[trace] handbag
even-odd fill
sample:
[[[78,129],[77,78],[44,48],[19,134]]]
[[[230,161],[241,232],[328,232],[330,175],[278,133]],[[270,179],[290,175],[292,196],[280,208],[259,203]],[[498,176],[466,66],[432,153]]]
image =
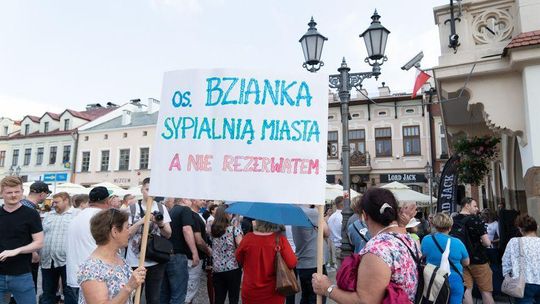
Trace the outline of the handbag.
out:
[[[522,238],[519,238],[519,257],[518,261],[519,265],[519,276],[515,277],[511,277],[511,273],[504,276],[504,279],[501,287],[501,291],[506,294],[516,298],[523,298],[524,294],[525,284],[525,277],[523,263],[524,256],[523,249],[523,245]]]
[[[281,248],[279,240],[279,236],[276,232],[276,245],[275,249],[276,253],[275,258],[276,280],[276,291],[280,294],[284,296],[288,296],[293,295],[299,292],[299,287],[294,271],[288,267],[283,258],[281,254]]]
[[[357,284],[358,270],[361,260],[361,255],[354,253],[349,256],[345,257],[342,262],[340,267],[337,272],[336,277],[336,285],[342,290],[349,291],[351,292],[356,291]]]
[[[173,247],[171,242],[165,238],[159,235],[155,234],[150,234],[148,238],[147,248],[146,255],[146,259],[148,259],[160,263],[165,263],[169,261],[172,253],[173,255]]]

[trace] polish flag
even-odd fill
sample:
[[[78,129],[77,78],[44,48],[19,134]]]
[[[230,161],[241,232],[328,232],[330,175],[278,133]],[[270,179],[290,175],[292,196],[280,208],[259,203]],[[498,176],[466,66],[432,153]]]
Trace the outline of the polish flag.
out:
[[[428,80],[431,76],[423,71],[419,69],[418,70],[419,72],[416,78],[412,94],[412,99],[416,98],[417,92]]]

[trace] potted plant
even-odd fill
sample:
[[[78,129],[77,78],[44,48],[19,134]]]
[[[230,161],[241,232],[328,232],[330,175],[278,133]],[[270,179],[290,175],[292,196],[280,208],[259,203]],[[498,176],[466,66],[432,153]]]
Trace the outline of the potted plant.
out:
[[[490,170],[490,162],[496,158],[498,154],[497,144],[501,141],[498,137],[489,136],[475,137],[470,138],[461,138],[456,141],[454,145],[454,151],[460,158],[457,166],[458,178],[461,183],[468,184],[477,185],[481,184],[484,177]]]

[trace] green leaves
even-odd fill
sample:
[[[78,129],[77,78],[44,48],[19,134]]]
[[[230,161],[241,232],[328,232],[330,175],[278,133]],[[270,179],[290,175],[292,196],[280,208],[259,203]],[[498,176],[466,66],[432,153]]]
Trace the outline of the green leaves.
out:
[[[462,138],[456,141],[454,145],[454,152],[460,156],[460,158],[457,169],[459,174],[458,178],[461,183],[477,185],[481,184],[485,175],[489,173],[490,167],[489,168],[490,162],[496,158],[498,154],[497,144],[501,141],[499,138],[489,136],[475,137],[471,138]]]

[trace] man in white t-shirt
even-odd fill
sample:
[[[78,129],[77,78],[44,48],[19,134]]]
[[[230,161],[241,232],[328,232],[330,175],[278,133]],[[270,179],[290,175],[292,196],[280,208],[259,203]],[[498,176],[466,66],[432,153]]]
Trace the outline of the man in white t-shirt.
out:
[[[129,266],[133,268],[137,268],[139,264],[140,250],[142,240],[144,217],[150,184],[150,178],[146,177],[143,181],[141,189],[143,199],[129,207],[130,214],[129,219],[130,228],[129,229],[129,240],[126,255],[126,260]],[[161,285],[164,275],[167,263],[159,263],[147,259],[144,263],[146,269],[145,294],[147,304],[160,304],[160,299]],[[153,201],[150,228],[150,233],[160,235],[166,238],[170,238],[172,232],[170,225],[171,220],[168,210],[160,203]],[[157,216],[156,212],[161,213],[161,216]]]
[[[330,239],[335,249],[335,254],[333,258],[337,265],[338,269],[340,265],[341,245],[341,232],[343,216],[342,217],[343,201],[343,196],[339,196],[335,199],[336,211],[328,218],[328,225],[330,233]]]
[[[91,254],[97,246],[90,230],[90,219],[101,210],[109,208],[108,199],[109,193],[106,187],[94,187],[89,194],[89,206],[77,214],[70,223],[67,236],[66,259],[67,290],[65,293],[65,304],[77,304],[79,296],[79,285],[77,281],[77,273],[79,264],[85,261]]]

